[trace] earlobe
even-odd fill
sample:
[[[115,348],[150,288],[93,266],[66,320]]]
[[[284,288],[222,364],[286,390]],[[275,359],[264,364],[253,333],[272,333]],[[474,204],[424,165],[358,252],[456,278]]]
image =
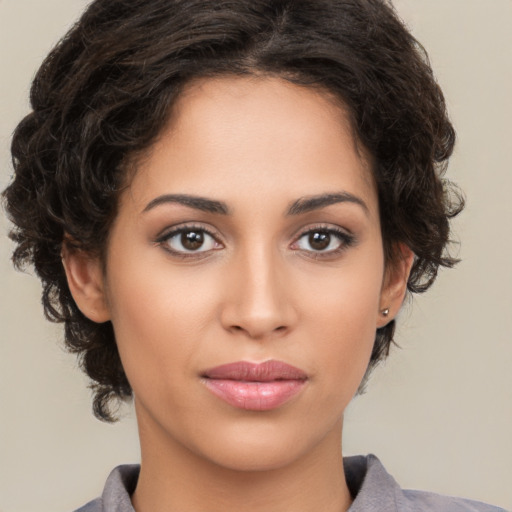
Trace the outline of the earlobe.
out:
[[[62,252],[62,261],[65,271],[69,288],[77,306],[84,315],[91,320],[98,323],[102,323],[110,320],[110,314],[107,304],[105,292],[104,277],[102,267],[99,258],[93,257],[81,250],[70,247],[65,243],[63,243]]]
[[[396,251],[396,256],[394,261],[390,263],[386,269],[381,293],[380,308],[377,323],[377,328],[383,327],[394,319],[401,307],[407,290],[407,285],[412,266],[414,262],[414,254],[410,248],[404,244],[399,244]]]

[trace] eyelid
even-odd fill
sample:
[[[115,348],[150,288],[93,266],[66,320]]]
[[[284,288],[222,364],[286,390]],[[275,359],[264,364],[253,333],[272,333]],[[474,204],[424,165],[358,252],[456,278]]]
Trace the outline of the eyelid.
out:
[[[220,242],[220,236],[215,229],[200,223],[196,222],[181,222],[175,225],[169,226],[160,231],[160,232],[155,238],[155,242],[164,241],[173,235],[186,231],[193,230],[202,231],[208,234]]]
[[[348,237],[355,237],[353,232],[347,228],[342,227],[334,224],[328,223],[317,223],[300,228],[297,232],[293,237],[295,241],[297,240],[306,234],[317,231],[324,231]]]

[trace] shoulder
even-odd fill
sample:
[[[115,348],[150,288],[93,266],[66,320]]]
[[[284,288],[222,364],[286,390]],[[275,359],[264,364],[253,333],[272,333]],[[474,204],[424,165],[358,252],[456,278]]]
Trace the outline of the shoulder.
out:
[[[440,495],[435,493],[411,490],[403,490],[385,469],[377,457],[373,455],[344,458],[344,465],[347,483],[355,500],[348,512],[380,512],[385,511],[404,512],[506,512],[504,509],[465,499]]]
[[[403,490],[396,501],[400,504],[398,511],[409,511],[426,512],[434,511],[457,512],[506,512],[504,509],[476,501],[441,495],[429,492],[410,490]]]
[[[102,502],[101,498],[97,498],[76,510],[75,512],[102,512],[103,510]]]
[[[89,502],[74,512],[135,512],[132,506],[130,496],[135,489],[140,470],[140,465],[123,465],[115,468],[110,474],[107,480],[101,497]]]

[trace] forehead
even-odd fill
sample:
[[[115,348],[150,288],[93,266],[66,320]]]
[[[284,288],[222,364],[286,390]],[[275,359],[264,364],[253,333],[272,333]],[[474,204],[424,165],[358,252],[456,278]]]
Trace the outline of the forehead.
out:
[[[365,196],[367,202],[376,202],[375,185],[367,156],[355,139],[348,115],[342,104],[324,91],[293,84],[281,78],[251,76],[247,77],[222,77],[196,80],[189,84],[172,108],[167,126],[139,164],[132,186],[132,198],[141,202],[158,193],[193,193],[222,198],[233,190],[263,192],[268,199],[280,194],[283,200],[306,195],[325,193],[327,189],[339,188]]]

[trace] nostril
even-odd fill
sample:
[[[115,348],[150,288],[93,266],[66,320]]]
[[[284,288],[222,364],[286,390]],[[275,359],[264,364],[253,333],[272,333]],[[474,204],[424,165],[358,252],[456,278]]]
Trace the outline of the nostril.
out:
[[[250,331],[239,325],[232,325],[229,329],[233,332],[246,332],[252,336],[256,334],[253,333],[252,335]],[[272,329],[272,332],[277,333],[282,333],[287,330],[287,326],[283,325],[282,325]],[[257,335],[258,338],[261,335]]]

